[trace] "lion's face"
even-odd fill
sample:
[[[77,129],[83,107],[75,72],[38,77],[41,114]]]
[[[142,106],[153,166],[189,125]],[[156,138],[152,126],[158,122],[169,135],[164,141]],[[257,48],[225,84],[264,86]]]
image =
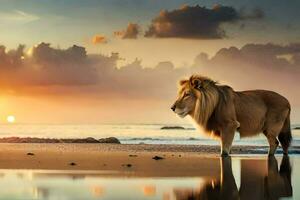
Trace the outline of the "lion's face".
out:
[[[184,80],[180,82],[178,97],[174,104],[172,105],[171,109],[179,116],[183,118],[184,117],[192,114],[195,108],[197,98],[196,97],[195,93],[188,80]]]

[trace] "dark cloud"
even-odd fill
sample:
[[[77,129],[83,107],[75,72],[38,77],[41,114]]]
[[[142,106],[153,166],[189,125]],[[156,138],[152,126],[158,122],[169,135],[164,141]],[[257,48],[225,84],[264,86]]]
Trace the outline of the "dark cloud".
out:
[[[159,15],[152,20],[151,24],[145,34],[145,37],[168,38],[185,38],[208,39],[218,39],[223,38],[227,35],[225,31],[221,25],[225,23],[233,23],[247,20],[260,19],[264,17],[264,12],[257,8],[248,13],[244,9],[238,12],[235,8],[228,6],[216,5],[210,9],[211,8],[202,7],[197,5],[195,6],[184,6],[181,8],[170,11],[165,10],[161,11]]]
[[[257,7],[249,11],[245,8],[240,9],[239,14],[241,19],[245,19],[256,20],[263,19],[265,16],[265,14],[263,10]]]
[[[115,36],[119,37],[123,39],[136,39],[138,36],[141,30],[140,26],[137,24],[133,23],[129,23],[125,30],[118,31],[114,32]]]

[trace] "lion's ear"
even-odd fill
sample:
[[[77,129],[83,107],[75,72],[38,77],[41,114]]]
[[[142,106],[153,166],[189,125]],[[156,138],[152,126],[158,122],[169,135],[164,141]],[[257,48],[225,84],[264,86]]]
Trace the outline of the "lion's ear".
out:
[[[202,85],[202,81],[198,78],[192,77],[190,79],[190,83],[193,88],[197,89],[201,89]]]
[[[179,81],[179,85],[181,86],[188,82],[188,80],[184,79]]]

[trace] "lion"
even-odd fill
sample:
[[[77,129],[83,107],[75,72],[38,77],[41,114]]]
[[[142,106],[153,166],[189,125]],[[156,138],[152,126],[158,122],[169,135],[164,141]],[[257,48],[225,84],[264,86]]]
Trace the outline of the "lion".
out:
[[[179,87],[178,98],[171,108],[178,116],[183,117],[189,115],[204,132],[219,139],[221,144],[221,156],[229,156],[234,136],[237,130],[240,134],[241,138],[249,136],[253,136],[262,133],[266,136],[269,144],[269,149],[268,153],[271,157],[275,152],[280,141],[284,155],[288,155],[288,149],[292,139],[290,124],[290,117],[291,107],[289,101],[284,97],[279,94],[272,91],[262,90],[235,91],[230,87],[226,85],[221,85],[215,81],[207,77],[199,75],[193,75],[188,79],[180,80]]]

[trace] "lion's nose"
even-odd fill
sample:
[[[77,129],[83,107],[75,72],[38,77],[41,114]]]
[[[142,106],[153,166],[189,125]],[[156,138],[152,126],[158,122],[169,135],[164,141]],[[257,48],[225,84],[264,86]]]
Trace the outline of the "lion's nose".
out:
[[[175,111],[176,107],[175,103],[171,108],[172,111]]]

